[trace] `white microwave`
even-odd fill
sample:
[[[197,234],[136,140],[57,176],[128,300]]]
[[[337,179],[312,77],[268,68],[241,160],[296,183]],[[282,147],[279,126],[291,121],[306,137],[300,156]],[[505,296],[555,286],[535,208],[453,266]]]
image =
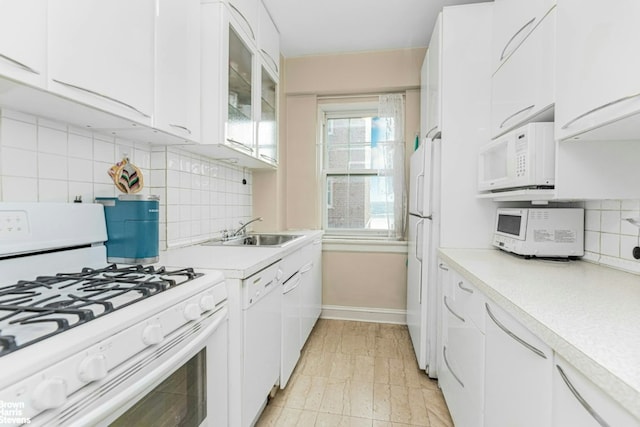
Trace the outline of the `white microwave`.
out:
[[[531,208],[527,209],[509,208],[499,208],[497,211],[493,239],[493,245],[503,250],[527,257],[579,257],[584,255],[584,208]]]
[[[479,153],[479,169],[478,191],[505,191],[515,189],[533,189],[554,188],[555,182],[555,145],[553,128],[555,123],[531,123],[508,133],[483,146]]]

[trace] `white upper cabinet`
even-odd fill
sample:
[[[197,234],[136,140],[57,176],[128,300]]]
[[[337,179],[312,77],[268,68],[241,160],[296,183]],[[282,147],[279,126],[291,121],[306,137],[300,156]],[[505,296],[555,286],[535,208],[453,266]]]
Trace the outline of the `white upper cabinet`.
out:
[[[262,121],[272,121],[276,111],[269,117],[262,118],[260,104],[266,100],[275,108],[275,85],[271,87],[272,94],[261,93],[264,75],[257,59],[256,48],[246,34],[236,27],[229,6],[223,3],[203,3],[201,7],[202,45],[201,115],[202,125],[202,144],[185,148],[189,150],[229,161],[239,165],[251,168],[273,168],[278,159],[268,160],[260,157],[257,144],[257,122]],[[275,147],[274,142],[263,141],[262,153],[270,157],[267,146]],[[265,133],[276,135],[274,130]]]
[[[258,36],[258,29],[260,20],[259,15],[259,8],[260,0],[223,0],[224,3],[228,4],[231,14],[231,18],[238,31],[242,31],[253,45],[256,45]]]
[[[561,140],[572,138],[606,140],[640,139],[640,54],[640,24],[640,2],[633,0],[620,0],[613,2],[597,2],[574,0],[558,1],[557,80],[556,137]]]
[[[46,16],[47,4],[46,0],[0,0],[0,75],[21,82],[40,87],[45,87],[46,55]]]
[[[155,53],[155,104],[154,127],[161,130],[195,142],[200,141],[200,0],[158,0],[156,22]]]
[[[260,0],[259,5],[260,14],[259,12],[259,30],[258,47],[263,60],[263,61],[277,78],[279,74],[280,48],[280,35],[266,8]]]
[[[492,51],[492,70],[495,72],[523,42],[542,21],[544,17],[556,3],[556,0],[495,0],[494,5],[494,17]]]
[[[153,109],[154,24],[155,0],[85,0],[81,1],[63,0],[51,0],[48,4],[48,90],[74,100],[129,119],[137,123],[150,126]]]
[[[278,84],[276,80],[264,66],[261,66],[261,73],[260,114],[259,119],[257,124],[258,128],[257,136],[258,150],[258,155],[261,160],[270,163],[276,167],[278,163],[278,137],[277,116],[278,112],[277,105]]]
[[[592,427],[614,426],[635,427],[640,426],[640,421],[634,417],[561,357],[556,355],[554,360],[553,383],[553,418],[552,427],[564,427],[569,426]]]
[[[553,110],[555,99],[554,75],[555,69],[555,50],[556,14],[554,8],[511,55],[493,75],[492,86],[491,135],[495,138],[525,123],[533,121],[553,121]]]

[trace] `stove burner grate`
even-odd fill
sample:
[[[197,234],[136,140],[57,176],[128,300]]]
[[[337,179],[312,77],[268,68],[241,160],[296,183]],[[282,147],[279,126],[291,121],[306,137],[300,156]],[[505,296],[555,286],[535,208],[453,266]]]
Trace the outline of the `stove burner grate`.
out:
[[[113,264],[101,269],[84,268],[78,273],[61,273],[51,276],[41,276],[31,281],[22,280],[13,285],[0,287],[0,357],[22,348],[140,301],[202,276],[191,268],[169,271],[163,267],[145,266],[119,266]]]

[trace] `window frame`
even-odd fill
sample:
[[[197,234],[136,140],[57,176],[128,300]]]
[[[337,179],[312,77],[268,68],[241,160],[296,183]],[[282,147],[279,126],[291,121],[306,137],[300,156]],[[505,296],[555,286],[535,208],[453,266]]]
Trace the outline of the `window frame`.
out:
[[[378,102],[377,97],[366,101],[353,102],[353,100],[337,101],[325,104],[320,103],[318,109],[319,134],[318,151],[318,166],[320,174],[321,196],[320,202],[322,227],[326,236],[333,238],[351,238],[385,240],[389,239],[389,229],[343,228],[330,228],[328,222],[328,210],[333,204],[329,205],[329,186],[328,177],[333,176],[382,176],[381,171],[387,170],[379,168],[359,168],[355,169],[339,168],[326,169],[324,164],[327,146],[326,141],[328,126],[328,119],[367,117],[376,117],[378,113]]]

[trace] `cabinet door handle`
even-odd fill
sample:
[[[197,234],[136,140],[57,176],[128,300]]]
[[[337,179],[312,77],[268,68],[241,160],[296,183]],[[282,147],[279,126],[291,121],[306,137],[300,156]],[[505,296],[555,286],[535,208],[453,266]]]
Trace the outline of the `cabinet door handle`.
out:
[[[275,164],[277,164],[278,163],[276,159],[272,157],[268,156],[264,154],[260,154],[260,158],[261,157],[266,160]]]
[[[574,396],[578,401],[584,408],[596,421],[600,426],[605,427],[611,427],[593,408],[582,396],[575,387],[570,381],[562,368],[558,365],[555,365],[562,379],[568,388]]]
[[[459,315],[450,307],[448,303],[447,297],[445,294],[444,299],[444,304],[445,306],[451,314],[460,320],[460,321],[465,322],[465,319]]]
[[[227,141],[232,144],[238,147],[239,148],[249,152],[251,153],[255,152],[253,148],[248,146],[243,143],[236,141],[230,138],[227,138]]]
[[[307,273],[308,272],[312,269],[313,265],[313,262],[309,262],[300,269],[300,273],[303,274]]]
[[[247,19],[238,8],[236,8],[233,4],[229,3],[229,6],[234,10],[235,10],[238,15],[244,20],[248,27],[251,33],[252,38],[255,42],[256,39],[255,34],[252,27],[251,26],[250,22]]]
[[[578,121],[592,114],[601,110],[617,104],[635,98],[640,97],[640,92],[632,95],[626,96],[610,102],[603,104],[584,113],[583,113],[571,120],[561,127],[562,130],[566,129],[577,121]]]
[[[40,72],[32,68],[27,65],[12,58],[3,54],[0,54],[0,58],[1,58],[23,69],[34,74],[40,75]]]
[[[485,303],[486,310],[489,316],[492,320],[500,329],[517,342],[537,355],[547,360],[547,356],[543,352],[532,345],[528,343],[516,335],[499,322],[491,311],[488,303]]]
[[[445,271],[449,271],[449,270],[443,263],[439,263],[439,268]]]
[[[473,294],[474,292],[472,288],[465,287],[463,281],[459,281],[458,283],[458,287],[462,290],[468,293]]]
[[[261,51],[272,63],[276,72],[279,72],[279,69],[277,64],[274,58],[272,58],[270,54],[265,50],[264,49],[260,49]]]
[[[428,139],[429,139],[429,136],[433,131],[438,129],[438,126],[437,125],[433,127],[425,134],[425,138]]]
[[[190,135],[193,133],[187,127],[175,124],[169,124],[169,126],[175,128],[180,129],[186,132]]]
[[[464,389],[464,385],[463,383],[456,374],[451,367],[447,358],[446,350],[446,346],[443,346],[443,358],[447,367],[454,378]]]
[[[508,48],[516,37],[535,22],[536,20],[536,16],[522,26],[519,30],[517,30],[507,42],[504,47],[501,53],[500,57],[500,61],[504,60]]]
[[[79,90],[96,96],[107,100],[129,109],[133,111],[146,118],[150,118],[150,116],[138,109],[131,105],[117,99],[90,89],[89,89],[69,83],[61,81],[56,79],[51,80],[55,82],[64,86]]]
[[[510,115],[505,119],[503,121],[498,128],[502,129],[506,123],[515,117],[534,108],[535,104],[529,106],[517,111],[514,113]]]

